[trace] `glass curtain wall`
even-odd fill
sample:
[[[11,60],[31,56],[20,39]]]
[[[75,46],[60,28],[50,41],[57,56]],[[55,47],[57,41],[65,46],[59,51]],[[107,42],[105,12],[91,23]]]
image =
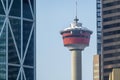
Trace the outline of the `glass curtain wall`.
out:
[[[0,80],[34,80],[36,79],[35,74],[36,71],[35,70],[36,66],[35,59],[36,52],[35,54],[35,37],[36,39],[35,32],[35,28],[36,24],[35,17],[35,0],[0,0]]]
[[[0,80],[6,80],[6,23],[5,10],[5,5],[2,3],[6,1],[3,0],[3,2],[0,1]]]
[[[97,54],[101,54],[101,46],[102,40],[101,42],[101,37],[102,33],[101,35],[102,27],[102,18],[101,14],[102,16],[101,11],[102,7],[101,0],[97,0],[97,16],[96,14],[97,18]]]

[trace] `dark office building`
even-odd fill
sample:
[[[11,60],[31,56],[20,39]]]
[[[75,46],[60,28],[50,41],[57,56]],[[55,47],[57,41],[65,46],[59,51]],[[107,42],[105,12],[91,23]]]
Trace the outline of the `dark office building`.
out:
[[[103,41],[102,48],[102,80],[109,80],[109,75],[112,71],[113,68],[120,68],[120,0],[102,0],[102,22],[103,20],[102,25],[103,25],[102,30],[102,43]]]
[[[36,53],[36,36],[35,31],[36,25],[36,21],[35,14],[36,16],[35,4],[36,6],[35,1],[37,0],[0,0],[0,80],[36,80],[36,59],[35,61]]]

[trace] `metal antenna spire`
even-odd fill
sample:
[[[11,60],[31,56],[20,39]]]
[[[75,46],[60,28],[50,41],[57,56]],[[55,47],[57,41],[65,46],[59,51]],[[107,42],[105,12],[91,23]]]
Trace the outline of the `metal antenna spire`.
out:
[[[76,23],[80,20],[77,18],[77,0],[76,1],[76,15],[74,20]]]
[[[77,16],[77,0],[76,1],[76,18]]]

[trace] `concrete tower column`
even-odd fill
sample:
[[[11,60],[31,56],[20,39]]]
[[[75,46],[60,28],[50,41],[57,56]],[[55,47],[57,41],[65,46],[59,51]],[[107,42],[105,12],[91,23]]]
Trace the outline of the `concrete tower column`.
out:
[[[82,80],[82,57],[81,50],[72,50],[71,53],[71,63],[72,69],[71,67],[72,71],[71,69],[72,73],[71,76],[72,80]]]
[[[82,80],[82,58],[81,60],[82,56],[82,49],[83,51],[85,47],[89,46],[90,36],[92,33],[92,31],[84,27],[82,27],[82,23],[78,23],[78,21],[77,17],[76,17],[73,23],[71,23],[70,27],[66,28],[59,33],[62,35],[64,46],[68,48],[71,52],[71,56],[72,70],[71,69],[72,75],[70,76],[72,76],[71,80]]]

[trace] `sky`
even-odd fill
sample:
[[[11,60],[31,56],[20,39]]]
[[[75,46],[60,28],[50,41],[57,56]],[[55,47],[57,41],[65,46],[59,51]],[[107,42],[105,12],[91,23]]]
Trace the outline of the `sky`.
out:
[[[62,37],[60,34],[60,31],[68,27],[75,17],[75,0],[36,0],[36,20],[37,20],[36,24],[37,34],[36,38],[37,42],[37,58],[36,56],[37,64],[37,80],[71,80],[71,56],[70,52],[67,48],[63,46]],[[79,20],[83,25],[83,26],[88,28],[93,31],[90,42],[89,47],[85,48],[85,49],[82,53],[82,79],[85,80],[93,80],[93,55],[96,54],[96,1],[94,0],[77,0],[78,2],[78,16]]]

